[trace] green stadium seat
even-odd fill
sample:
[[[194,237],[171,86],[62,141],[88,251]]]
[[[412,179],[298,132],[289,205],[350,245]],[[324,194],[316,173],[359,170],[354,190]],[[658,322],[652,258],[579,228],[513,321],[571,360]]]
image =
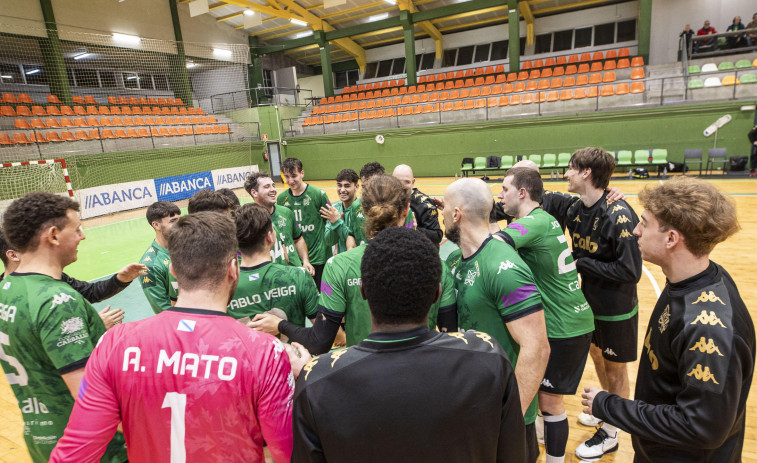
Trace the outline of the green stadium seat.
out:
[[[502,156],[501,161],[501,168],[503,169],[507,169],[511,168],[514,164],[514,157],[510,155],[505,155],[507,156]]]
[[[735,64],[735,68],[738,69],[751,68],[752,66],[751,62],[749,60],[743,59],[742,60],[738,60]]]
[[[474,170],[479,170],[486,169],[486,157],[476,157],[474,160]]]
[[[556,155],[552,153],[548,153],[550,154],[545,154],[543,155],[543,159],[542,168],[553,168],[557,167],[557,162]]]
[[[745,74],[740,76],[740,83],[743,84],[757,83],[757,76],[750,74]]]
[[[560,153],[559,152],[558,157],[557,167],[562,168],[567,168],[569,165],[570,158],[572,157],[571,153]]]
[[[650,153],[650,149],[643,149],[634,151],[634,164],[638,165],[649,164]]]
[[[721,71],[733,70],[735,67],[733,63],[729,61],[723,61],[725,62],[721,62],[718,66],[718,70]]]
[[[472,163],[468,163],[464,162],[462,164],[462,170],[469,170],[473,168],[473,164]]]
[[[657,167],[657,175],[659,178],[661,171],[666,175],[666,167],[668,162],[667,155],[667,149],[652,149],[652,159],[651,164]]]
[[[699,89],[704,87],[704,82],[700,79],[691,79],[688,84],[688,88],[691,89]]]
[[[688,69],[688,73],[691,74],[697,74],[701,73],[701,68],[697,65],[689,65]]]
[[[617,153],[617,166],[630,166],[634,165],[632,159],[633,153],[629,150],[619,150]]]
[[[533,154],[528,157],[528,159],[533,162],[538,166],[541,167],[542,156],[539,154]]]

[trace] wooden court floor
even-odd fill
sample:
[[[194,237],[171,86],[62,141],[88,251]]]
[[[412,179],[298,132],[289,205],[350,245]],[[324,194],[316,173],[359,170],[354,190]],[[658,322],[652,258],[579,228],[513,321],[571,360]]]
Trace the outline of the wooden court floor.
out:
[[[757,278],[752,274],[757,244],[757,180],[725,179],[711,180],[717,187],[733,196],[737,205],[742,230],[729,240],[717,247],[711,256],[712,260],[724,266],[736,281],[741,294],[754,318],[757,318]],[[30,461],[22,436],[22,419],[16,401],[6,380],[0,378],[0,463],[25,463]],[[646,331],[650,314],[656,300],[659,289],[664,287],[665,279],[659,267],[644,262],[644,273],[638,286],[640,304],[639,351],[643,345],[642,338]],[[593,435],[594,429],[577,425],[576,416],[582,409],[579,396],[566,398],[567,411],[571,425],[566,461],[580,462],[573,454],[574,447]],[[753,385],[748,402],[747,425],[743,461],[757,463],[757,392]],[[619,178],[610,184],[619,187],[628,197],[629,204],[640,214],[641,210],[636,195],[645,186],[658,180],[632,181]],[[442,195],[446,187],[454,178],[419,178],[416,183],[420,190],[430,195]],[[602,461],[624,463],[633,461],[633,453],[629,435],[621,433],[619,452],[605,457]],[[143,216],[144,211],[136,211],[87,222],[84,227],[117,221],[136,216]],[[591,359],[589,359],[580,386],[599,386]],[[332,200],[336,199],[334,182],[312,182],[325,189]],[[546,182],[545,188],[557,191],[566,191],[566,182]],[[637,363],[629,364],[629,376],[631,380],[631,392],[635,386]],[[499,185],[491,183],[493,195],[499,192]],[[545,461],[543,447],[539,462]],[[247,194],[238,190],[240,197]]]

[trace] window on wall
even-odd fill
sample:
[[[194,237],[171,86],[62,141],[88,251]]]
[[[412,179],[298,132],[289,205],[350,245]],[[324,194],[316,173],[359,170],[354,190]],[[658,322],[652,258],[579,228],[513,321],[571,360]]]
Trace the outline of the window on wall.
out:
[[[572,49],[573,45],[573,30],[568,30],[564,31],[554,32],[553,37],[553,42],[552,51],[555,52],[568,50]]]
[[[536,54],[547,53],[551,52],[552,33],[546,34],[540,34],[535,37],[535,49],[534,51]]]
[[[431,52],[433,53],[427,53],[423,55],[423,57],[421,65],[419,66],[419,70],[424,70],[433,69],[434,65],[435,57],[435,53]]]
[[[462,47],[458,49],[457,59],[456,64],[458,66],[468,65],[473,62],[473,58],[474,46],[465,46],[467,47]]]
[[[503,60],[507,58],[509,42],[507,39],[503,41],[498,41],[493,43],[492,46],[491,57],[491,61]]]
[[[26,64],[22,66],[24,72],[24,76],[27,84],[36,85],[46,85],[47,81],[44,69],[42,66],[36,65],[30,65]]]
[[[596,25],[594,28],[594,44],[595,46],[611,44],[615,42],[615,23],[607,23],[609,24]]]
[[[617,25],[617,42],[632,41],[636,39],[636,21],[634,18],[633,20],[618,22]]]
[[[482,62],[489,61],[489,56],[490,52],[491,44],[488,43],[486,44],[477,45],[475,51],[474,62],[477,63]]]
[[[139,75],[135,73],[130,73],[124,72],[126,73],[122,73],[124,85],[125,88],[134,89],[139,89]]]
[[[574,48],[578,48],[587,47],[591,46],[592,42],[592,35],[593,27],[589,27],[585,28],[575,29],[575,37]]]
[[[404,57],[402,58],[397,58],[393,60],[392,72],[391,75],[396,75],[405,73],[405,63],[406,59]]]
[[[116,77],[114,71],[100,71],[99,74],[101,84],[103,88],[113,88],[118,87]]]
[[[166,75],[153,75],[153,79],[155,84],[155,90],[169,91],[169,87],[167,77]]]
[[[16,65],[0,64],[0,84],[14,84],[23,83],[22,75],[19,66]]]
[[[139,74],[139,78],[140,88],[143,89],[153,90],[154,88],[152,80],[152,76],[149,74]]]
[[[266,87],[265,94],[267,97],[271,97],[273,95],[273,91],[272,87],[274,86],[273,75],[273,71],[264,69],[263,72],[263,86]]]
[[[366,63],[366,68],[364,74],[364,78],[367,79],[371,79],[375,77],[377,70],[378,66],[377,62]]]
[[[86,69],[74,69],[74,74],[76,81],[76,85],[79,87],[99,87],[98,74],[96,70]]]
[[[348,84],[347,73],[345,72],[335,72],[334,75],[334,81],[335,89],[341,89],[349,86]]]
[[[457,54],[457,49],[453,49],[451,50],[444,50],[443,58],[442,67],[450,67],[455,65],[455,62]]]
[[[379,62],[378,71],[376,75],[377,78],[386,77],[391,75],[392,65],[393,60],[384,60]]]

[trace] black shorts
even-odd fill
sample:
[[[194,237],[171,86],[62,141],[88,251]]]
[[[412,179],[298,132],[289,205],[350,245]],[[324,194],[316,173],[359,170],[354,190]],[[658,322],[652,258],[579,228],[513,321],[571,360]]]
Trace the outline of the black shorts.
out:
[[[539,390],[547,393],[563,395],[575,395],[582,377],[592,339],[592,334],[588,333],[577,337],[558,339],[559,338],[549,339],[551,352],[543,380]]]
[[[540,450],[537,439],[535,422],[525,426],[526,434],[526,447],[527,463],[536,463],[540,454]]]
[[[634,316],[626,320],[614,321],[606,321],[595,319],[595,330],[593,334],[592,343],[602,350],[603,358],[610,361],[620,363],[627,363],[636,361],[638,353],[637,349],[638,343],[638,311]]]

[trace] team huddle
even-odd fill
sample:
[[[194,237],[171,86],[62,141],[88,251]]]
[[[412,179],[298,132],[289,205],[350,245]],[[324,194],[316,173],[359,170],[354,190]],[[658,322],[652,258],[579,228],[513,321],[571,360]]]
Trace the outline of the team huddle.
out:
[[[359,172],[342,169],[335,178],[339,202],[331,203],[324,191],[305,182],[303,162],[289,157],[281,165],[288,188],[279,193],[270,174],[253,171],[244,185],[253,202],[242,205],[232,190],[202,190],[189,199],[187,216],[172,202],[154,202],[145,214],[156,235],[140,260],[101,282],[87,283],[70,278],[62,269],[76,260],[78,243],[84,238],[75,200],[39,191],[12,202],[3,216],[0,253],[6,271],[0,283],[0,361],[24,418],[24,438],[33,461],[107,462],[265,461],[264,447],[276,462],[446,461],[465,462],[536,462],[543,441],[548,463],[564,462],[570,429],[563,397],[576,394],[590,354],[602,389],[586,387],[579,421],[597,432],[574,450],[578,458],[593,462],[617,450],[620,430],[631,434],[636,461],[740,461],[745,434],[746,401],[754,370],[755,336],[751,317],[729,273],[708,258],[713,248],[739,230],[734,202],[710,184],[685,177],[644,189],[639,198],[646,211],[639,218],[618,189],[607,189],[615,167],[614,157],[598,147],[575,151],[565,175],[571,194],[546,191],[537,167],[523,160],[506,173],[496,202],[485,182],[467,177],[448,185],[443,197],[432,199],[418,190],[410,166],[398,165],[390,176],[379,163],[367,163]],[[638,285],[644,260],[660,266],[667,279],[638,356]],[[96,311],[91,304],[114,296],[137,278],[155,316],[123,324],[123,309]],[[626,365],[639,359],[639,369],[632,401]],[[457,248],[442,260],[439,246],[444,235]]]

